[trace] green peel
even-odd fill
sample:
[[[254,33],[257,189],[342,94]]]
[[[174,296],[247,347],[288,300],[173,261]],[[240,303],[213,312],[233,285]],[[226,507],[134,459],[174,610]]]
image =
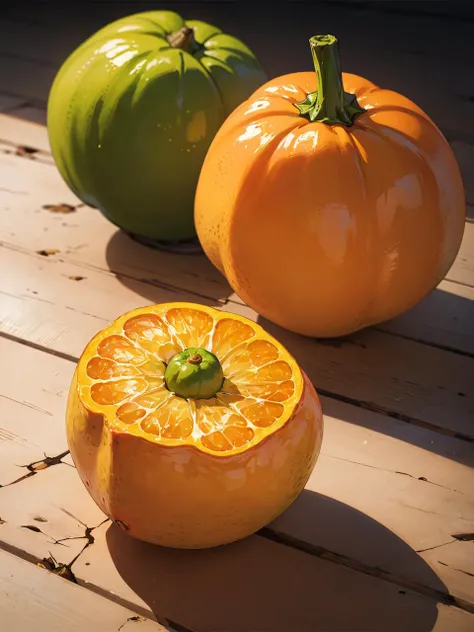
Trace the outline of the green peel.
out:
[[[189,348],[173,356],[167,366],[164,377],[167,388],[177,396],[187,399],[208,399],[214,397],[221,388],[224,380],[223,370],[217,357],[207,350],[200,348]]]

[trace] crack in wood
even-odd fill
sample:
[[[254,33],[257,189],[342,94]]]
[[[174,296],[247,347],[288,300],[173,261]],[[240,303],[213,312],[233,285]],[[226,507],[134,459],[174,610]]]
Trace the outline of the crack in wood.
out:
[[[53,416],[52,413],[33,404],[25,401],[19,400],[17,400],[14,398],[4,395],[0,393],[0,398],[2,398],[13,402],[19,404],[37,411],[48,416]]]
[[[457,534],[452,534],[451,538],[452,537],[460,541],[474,541],[474,533],[459,533]]]
[[[381,467],[359,462],[329,454],[322,452],[321,455],[330,458],[358,465],[365,467],[399,475],[406,476],[418,481],[425,482],[432,485],[457,493],[464,495],[464,492],[439,484],[429,480],[425,477],[421,476],[418,477],[409,473],[399,471]]]
[[[6,188],[8,187],[0,187],[0,191],[2,191],[8,193],[12,195],[24,195],[28,196],[29,195],[28,192],[24,191],[17,190]]]
[[[31,463],[27,465],[23,465],[19,466],[28,470],[26,474],[11,482],[4,485],[0,485],[0,489],[11,486],[29,478],[35,475],[39,472],[52,466],[62,463],[62,459],[69,454],[69,449],[57,455],[50,457],[45,454],[43,459]]]
[[[172,630],[176,632],[193,632],[192,630],[168,619],[165,620],[161,618],[160,619],[156,618],[157,622],[167,627],[170,631]],[[135,616],[128,617],[126,621],[118,628],[117,632],[120,632],[130,622],[137,622],[151,620],[147,618],[139,615],[133,615]]]
[[[454,567],[451,566],[444,562],[438,560],[438,563],[444,566],[456,571],[464,574],[471,577],[474,577],[474,573],[461,569]]]
[[[65,203],[58,203],[56,204],[46,204],[42,205],[42,209],[47,210],[52,213],[68,214],[75,212],[77,207],[73,205]]]
[[[40,344],[32,341],[27,340],[6,332],[0,331],[0,337],[22,345],[54,356],[75,364],[77,363],[79,358],[75,356],[51,349]]]
[[[51,544],[57,544],[63,546],[68,546],[64,544],[63,545],[62,540],[57,540],[52,536],[43,531],[38,527],[34,525],[21,525],[21,528],[29,530],[36,533],[40,533],[45,536],[49,538],[51,538]],[[64,538],[67,539],[69,538]]]
[[[34,159],[35,155],[36,154],[37,154],[39,150],[35,148],[25,145],[19,145],[16,147],[15,154],[17,156],[30,159]]]
[[[434,599],[448,606],[455,606],[474,615],[474,603],[461,599],[441,590],[426,586],[417,581],[396,574],[378,567],[370,566],[360,561],[317,545],[312,544],[295,537],[274,530],[268,527],[264,527],[256,533],[256,535],[279,544],[295,549],[313,556],[351,569],[360,573],[380,579]]]
[[[50,556],[47,558],[43,558],[42,561],[37,563],[37,565],[44,568],[57,575],[74,583],[78,583],[72,568],[74,564],[89,546],[93,545],[95,541],[94,535],[93,537],[92,532],[110,520],[107,518],[94,527],[85,526],[85,531],[84,536],[77,536],[64,538],[57,541],[60,544],[66,540],[81,539],[85,539],[87,540],[84,546],[74,558],[67,564],[65,564],[56,560],[51,552],[49,552]],[[83,525],[82,521],[78,521]]]
[[[128,617],[126,621],[118,628],[117,632],[120,632],[125,626],[129,621],[137,622],[144,619],[138,615],[133,615],[135,616]]]
[[[10,146],[9,148],[0,147],[0,154],[7,155],[14,155],[21,158],[29,160],[33,160],[47,166],[54,166],[55,164],[54,160],[50,154],[42,150],[34,148],[17,147],[14,143],[11,143],[3,139],[0,139],[0,144]],[[31,149],[31,153],[27,152]]]
[[[53,249],[55,248],[51,249],[44,249],[36,251],[37,254],[42,256],[47,257],[55,255],[59,253],[60,251],[57,249]]]
[[[422,553],[444,547],[453,543],[457,542],[457,539],[453,538],[453,539],[447,542],[441,543],[441,544],[430,547],[424,549],[416,550],[416,553]]]

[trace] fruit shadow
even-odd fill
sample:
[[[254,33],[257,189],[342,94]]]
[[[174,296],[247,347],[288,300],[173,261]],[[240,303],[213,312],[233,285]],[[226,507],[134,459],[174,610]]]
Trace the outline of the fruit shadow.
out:
[[[469,299],[438,288],[414,308],[399,318],[337,339],[315,339],[292,333],[259,316],[258,322],[290,351],[324,399],[323,413],[398,439],[474,468],[474,452],[472,448],[473,429],[471,423],[474,392],[469,386],[472,357],[474,350],[474,303]],[[447,378],[443,361],[451,353],[458,380],[455,389],[452,377]],[[437,419],[433,422],[434,401],[440,401],[446,415],[442,417],[436,410]],[[440,426],[441,433],[447,425],[448,432],[439,434],[424,427],[425,423]],[[451,349],[437,343],[444,338],[449,345],[455,343],[456,347]],[[454,420],[458,423],[449,433],[449,424]],[[426,408],[421,402],[425,390]],[[416,339],[423,331],[423,340]],[[446,379],[451,383],[445,388]],[[412,409],[416,409],[412,418]]]
[[[159,249],[140,243],[121,230],[117,230],[110,239],[106,248],[106,259],[110,270],[114,272],[121,283],[141,296],[153,303],[163,302],[163,289],[171,291],[176,296],[169,300],[194,302],[214,306],[224,303],[234,293],[226,280],[210,262],[200,249],[196,253],[194,243],[192,249],[185,245],[178,247],[171,246],[171,250]]]
[[[419,555],[402,540],[384,526],[353,508],[328,497],[305,490],[290,508],[276,521],[255,535],[233,544],[205,550],[175,550],[144,543],[130,537],[114,524],[109,527],[106,538],[112,560],[120,576],[160,621],[176,622],[178,629],[197,631],[254,632],[344,632],[399,632],[403,630],[431,631],[438,617],[437,600],[452,601],[444,584]]]

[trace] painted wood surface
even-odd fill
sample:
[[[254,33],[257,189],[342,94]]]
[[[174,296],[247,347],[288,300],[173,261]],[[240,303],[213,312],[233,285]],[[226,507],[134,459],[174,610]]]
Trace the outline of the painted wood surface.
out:
[[[364,46],[360,46],[362,31],[340,21],[340,36],[350,69],[409,95],[435,119],[450,142],[463,174],[468,205],[464,239],[459,255],[444,281],[424,301],[402,317],[337,342],[308,340],[260,320],[240,299],[203,255],[185,256],[150,250],[138,245],[106,221],[99,212],[82,204],[68,189],[55,168],[47,139],[45,100],[55,71],[69,50],[118,11],[110,4],[96,5],[87,17],[78,13],[64,32],[60,10],[47,21],[40,9],[9,8],[0,21],[0,389],[0,553],[0,629],[9,632],[64,629],[179,630],[183,632],[260,632],[312,632],[429,630],[469,632],[474,629],[474,430],[474,287],[473,106],[462,63],[448,66],[434,40],[445,34],[444,20],[416,18],[388,13],[383,28],[375,8],[324,6],[319,12],[319,29],[330,31],[342,12],[356,22],[363,14]],[[287,512],[254,536],[236,544],[209,551],[172,551],[134,541],[108,520],[90,499],[69,456],[63,427],[66,398],[75,363],[89,339],[118,315],[138,306],[180,300],[208,304],[258,320],[288,347],[319,390],[326,420],[322,454],[305,490]],[[266,61],[289,71],[301,66],[305,51]],[[461,54],[463,33],[470,27],[458,15],[451,54]],[[258,17],[245,29],[252,47],[261,45]],[[281,28],[289,16],[276,11],[274,28]],[[304,26],[305,12],[291,12],[296,26]],[[228,29],[238,31],[244,25],[235,15]],[[44,39],[45,27],[56,29],[57,37]],[[298,43],[288,34],[288,49],[298,52]],[[177,2],[177,9],[189,14],[189,4]],[[225,28],[225,11],[217,10]]]
[[[166,632],[166,628],[153,621],[137,616],[134,612],[114,603],[42,569],[7,552],[0,550],[0,621],[2,632],[79,632]]]

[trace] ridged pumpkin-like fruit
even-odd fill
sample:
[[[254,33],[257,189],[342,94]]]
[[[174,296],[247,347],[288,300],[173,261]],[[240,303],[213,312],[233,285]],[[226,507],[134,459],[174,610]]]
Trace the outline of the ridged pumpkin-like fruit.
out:
[[[213,137],[226,116],[267,79],[255,56],[242,42],[212,25],[193,20],[184,21],[177,13],[169,11],[151,11],[122,18],[101,29],[78,47],[62,65],[53,83],[48,102],[48,129],[53,157],[64,180],[82,201],[98,208],[108,219],[128,232],[151,239],[166,241],[183,240],[194,237],[193,207],[196,184],[203,159]]]
[[[100,333],[88,344],[78,363],[70,390],[67,408],[67,437],[70,451],[80,477],[98,506],[132,536],[157,544],[181,548],[203,548],[231,542],[255,532],[282,513],[300,493],[310,475],[320,451],[323,426],[321,408],[315,390],[292,356],[261,327],[243,317],[195,304],[173,303],[141,308],[125,314]]]
[[[200,174],[195,203],[195,220],[199,239],[208,257],[227,278],[234,291],[256,311],[272,321],[295,332],[318,337],[337,337],[395,317],[415,305],[443,279],[458,253],[464,229],[465,198],[459,169],[450,147],[438,128],[420,108],[402,95],[381,88],[358,75],[341,74],[335,37],[318,35],[310,40],[317,73],[304,72],[278,77],[259,89],[227,119],[212,143]]]

